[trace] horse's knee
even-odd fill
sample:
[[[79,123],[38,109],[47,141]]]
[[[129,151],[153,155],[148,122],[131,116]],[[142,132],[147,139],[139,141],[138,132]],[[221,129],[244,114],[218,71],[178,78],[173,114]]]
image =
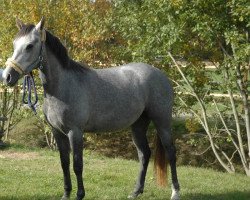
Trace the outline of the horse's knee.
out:
[[[73,168],[74,172],[76,175],[81,174],[82,174],[83,170],[83,166],[81,165],[75,164]]]
[[[83,159],[82,158],[78,156],[74,156],[73,169],[76,175],[77,174],[82,174],[83,168]]]
[[[68,170],[69,170],[70,163],[69,159],[62,159],[61,161],[61,165],[62,169],[67,171]]]

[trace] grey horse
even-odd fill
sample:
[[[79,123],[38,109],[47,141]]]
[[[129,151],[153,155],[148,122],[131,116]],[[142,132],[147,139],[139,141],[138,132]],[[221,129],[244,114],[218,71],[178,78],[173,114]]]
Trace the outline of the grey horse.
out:
[[[72,188],[69,168],[70,162],[70,149],[72,149],[73,155],[73,167],[77,180],[77,200],[82,200],[85,195],[83,180],[82,176],[83,168],[83,132],[110,131],[116,131],[130,126],[132,129],[132,135],[133,141],[137,149],[140,163],[140,170],[134,190],[129,197],[134,198],[143,193],[146,173],[151,153],[147,140],[146,133],[150,122],[153,122],[157,131],[157,146],[156,161],[155,165],[157,170],[158,182],[164,184],[166,171],[166,164],[167,158],[171,168],[172,182],[172,193],[171,200],[179,200],[179,186],[176,169],[176,158],[175,147],[173,143],[171,131],[172,108],[173,102],[173,90],[170,82],[166,76],[158,69],[152,66],[142,63],[135,63],[104,69],[93,69],[78,63],[69,58],[67,51],[58,38],[53,35],[48,31],[44,29],[44,17],[37,25],[25,24],[21,21],[17,19],[17,24],[19,31],[14,40],[14,51],[12,57],[8,59],[3,75],[5,83],[10,86],[14,86],[23,75],[28,74],[35,68],[39,68],[40,76],[44,90],[44,101],[43,110],[47,120],[51,126],[58,146],[64,178],[64,191],[63,200],[69,199]]]

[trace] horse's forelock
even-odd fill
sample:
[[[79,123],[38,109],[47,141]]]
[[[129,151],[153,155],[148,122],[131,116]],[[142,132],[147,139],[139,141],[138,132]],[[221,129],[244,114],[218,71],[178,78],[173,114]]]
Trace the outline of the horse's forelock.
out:
[[[35,27],[35,25],[31,24],[24,24],[17,34],[15,38],[16,39],[24,36],[30,33]]]

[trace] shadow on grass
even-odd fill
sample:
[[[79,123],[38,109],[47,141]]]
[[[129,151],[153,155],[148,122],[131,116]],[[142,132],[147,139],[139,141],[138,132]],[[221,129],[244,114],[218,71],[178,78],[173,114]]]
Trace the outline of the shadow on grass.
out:
[[[9,195],[11,196],[1,196],[1,193],[0,196],[0,200],[56,200],[60,199],[60,196],[56,195],[36,195],[38,196],[34,195],[30,195],[18,197],[18,195],[13,196]]]
[[[250,191],[243,192],[237,191],[233,191],[235,192],[231,192],[220,194],[185,194],[181,195],[181,199],[184,200],[249,200],[250,198]],[[31,195],[32,196],[27,195],[27,196],[18,197],[14,196],[0,196],[0,200],[34,200],[32,199],[39,200],[56,200],[60,199],[60,196],[56,195]],[[145,195],[146,196],[142,195],[137,199],[140,200],[148,200],[149,198],[153,200],[164,200],[169,199],[165,197],[163,198],[153,197],[149,197]],[[91,200],[96,200],[91,198],[86,198],[86,199]],[[127,198],[120,198],[125,200]],[[117,198],[114,199],[118,200]],[[112,200],[112,198],[109,199]]]
[[[189,194],[183,195],[181,199],[184,200],[249,200],[250,198],[250,190],[245,192],[239,191],[233,191],[226,193],[226,192],[222,194]]]

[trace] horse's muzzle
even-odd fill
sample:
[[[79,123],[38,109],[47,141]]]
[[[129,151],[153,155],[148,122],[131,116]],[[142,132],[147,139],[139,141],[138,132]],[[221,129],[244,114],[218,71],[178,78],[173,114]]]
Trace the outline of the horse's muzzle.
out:
[[[15,83],[17,83],[20,76],[20,74],[12,68],[9,68],[11,69],[6,72],[5,73],[3,77],[4,81],[4,83],[11,87],[15,85],[17,84]]]

